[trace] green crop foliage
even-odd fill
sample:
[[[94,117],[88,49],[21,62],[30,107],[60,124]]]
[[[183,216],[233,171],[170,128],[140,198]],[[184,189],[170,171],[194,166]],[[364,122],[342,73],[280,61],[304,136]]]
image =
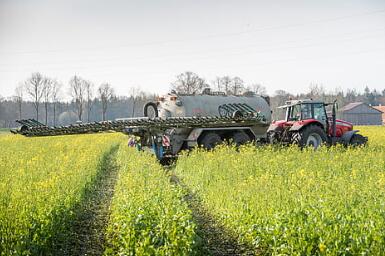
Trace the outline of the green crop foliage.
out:
[[[105,252],[106,255],[185,255],[191,252],[194,244],[195,234],[195,225],[192,220],[192,215],[186,203],[183,199],[184,195],[181,189],[176,185],[170,184],[170,178],[157,161],[151,154],[143,152],[139,152],[122,144],[118,153],[118,165],[120,166],[119,175],[111,207],[111,212],[110,221],[107,230],[107,248]]]
[[[284,255],[382,255],[385,251],[385,127],[360,127],[361,131],[370,138],[368,146],[363,148],[325,147],[316,151],[310,149],[300,150],[296,146],[280,148],[268,146],[264,147],[246,146],[237,150],[232,147],[222,146],[211,152],[196,150],[179,158],[175,172],[188,187],[201,198],[203,204],[223,225],[238,235],[240,241],[248,243],[263,254]]]
[[[97,174],[98,166],[104,155],[111,149],[112,145],[120,142],[123,136],[119,134],[111,134],[107,135],[89,135],[54,137],[29,138],[13,135],[5,135],[0,137],[0,145],[1,149],[0,158],[0,255],[49,255],[64,245],[58,243],[68,238],[68,231],[71,220],[74,216],[74,209],[81,201],[87,187],[92,184]]]

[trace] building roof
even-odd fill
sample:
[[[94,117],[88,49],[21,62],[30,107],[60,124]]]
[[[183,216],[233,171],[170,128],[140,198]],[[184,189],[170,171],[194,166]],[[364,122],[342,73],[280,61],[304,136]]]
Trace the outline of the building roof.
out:
[[[380,111],[384,114],[385,114],[385,106],[374,106],[372,107]]]
[[[382,113],[384,112],[363,102],[352,102],[354,103],[350,103],[341,108],[340,111],[343,112],[351,110],[361,105],[365,105],[370,108],[380,112]]]
[[[362,102],[352,102],[354,103],[350,103],[341,108],[340,111],[347,111],[352,109],[362,104],[365,104]]]
[[[384,125],[385,123],[385,106],[375,106],[372,108],[374,108],[382,112],[382,118]]]

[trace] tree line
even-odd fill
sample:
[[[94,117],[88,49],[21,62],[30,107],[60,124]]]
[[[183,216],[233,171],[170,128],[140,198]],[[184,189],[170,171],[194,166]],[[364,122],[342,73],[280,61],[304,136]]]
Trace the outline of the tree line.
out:
[[[0,96],[0,127],[16,127],[15,119],[33,118],[48,125],[65,125],[78,121],[87,122],[105,120],[126,117],[143,116],[142,109],[146,102],[155,100],[158,95],[146,93],[139,87],[131,87],[129,96],[117,96],[111,83],[103,83],[96,87],[94,83],[77,75],[72,76],[66,86],[61,82],[57,80],[36,72],[17,86],[13,97],[5,99]],[[270,101],[274,119],[282,119],[284,114],[275,108],[289,99],[311,98],[323,100],[327,102],[337,100],[341,107],[351,102],[360,101],[372,105],[385,105],[385,88],[381,91],[371,90],[367,85],[362,92],[351,89],[344,90],[337,88],[333,91],[327,91],[322,84],[311,83],[307,91],[300,94],[293,94],[285,90],[276,90],[270,97]],[[208,81],[194,72],[186,71],[176,76],[175,80],[170,85],[170,89],[182,94],[197,94],[208,88],[229,95],[240,95],[250,92],[267,96],[267,88],[259,83],[247,83],[238,76],[219,76],[212,80]],[[63,101],[65,93],[71,98],[70,102]]]
[[[35,119],[39,121],[39,111],[42,103],[45,111],[45,124],[48,124],[48,115],[49,105],[52,105],[53,109],[53,124],[56,125],[56,106],[60,99],[61,91],[63,84],[55,79],[45,76],[38,72],[32,74],[29,78],[18,86],[15,91],[15,100],[18,104],[19,117],[21,120],[22,114],[23,93],[26,93],[33,105],[36,114]],[[84,110],[86,110],[87,116],[87,121],[90,121],[90,112],[92,108],[92,104],[94,89],[94,84],[90,81],[82,78],[76,75],[74,75],[69,81],[68,94],[71,96],[74,103],[78,119],[83,122]],[[109,102],[114,96],[114,91],[111,85],[107,83],[102,83],[97,89],[97,96],[100,100],[102,104],[102,120],[105,120],[105,116]]]
[[[213,80],[209,82],[195,73],[187,71],[176,76],[176,81],[170,84],[172,89],[179,93],[186,94],[192,94],[199,93],[206,88],[209,88],[216,91],[225,93],[227,95],[240,95],[248,91],[252,91],[260,95],[265,95],[267,92],[265,87],[258,83],[254,83],[246,84],[243,79],[237,76],[232,77],[227,75],[222,77],[218,76]]]

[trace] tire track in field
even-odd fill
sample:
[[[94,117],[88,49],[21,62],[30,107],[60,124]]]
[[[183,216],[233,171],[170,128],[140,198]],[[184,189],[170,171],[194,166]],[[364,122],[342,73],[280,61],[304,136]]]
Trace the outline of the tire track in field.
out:
[[[102,159],[99,172],[95,182],[86,192],[84,199],[79,208],[75,210],[75,215],[76,217],[73,223],[73,231],[65,250],[58,253],[58,255],[102,255],[104,251],[105,237],[105,231],[108,223],[110,211],[110,206],[114,191],[115,186],[117,179],[118,168],[115,157],[119,146],[115,146]]]
[[[196,195],[173,173],[171,176],[171,182],[180,185],[186,193],[185,199],[189,206],[192,212],[193,218],[197,226],[198,244],[195,255],[211,255],[215,256],[246,255],[258,255],[258,252],[254,250],[248,245],[239,243],[235,235],[233,234],[216,220],[209,212],[202,203],[198,196]]]

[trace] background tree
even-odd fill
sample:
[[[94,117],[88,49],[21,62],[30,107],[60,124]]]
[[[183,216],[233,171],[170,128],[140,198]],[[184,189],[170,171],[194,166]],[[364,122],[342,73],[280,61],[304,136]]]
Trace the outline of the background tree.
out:
[[[53,125],[56,126],[56,107],[60,99],[60,92],[62,85],[63,84],[59,83],[56,79],[54,80],[53,81],[52,86],[51,99],[53,107]]]
[[[134,117],[135,115],[135,109],[141,93],[140,87],[136,86],[137,87],[131,87],[130,90],[130,96],[132,100],[132,108],[131,117]]]
[[[344,100],[346,103],[353,102],[357,101],[358,94],[356,90],[354,89],[347,89],[344,99]],[[333,99],[329,99],[328,101],[333,101]]]
[[[222,90],[227,94],[230,94],[230,90],[232,82],[232,78],[229,76],[223,76],[221,79]]]
[[[34,108],[36,113],[36,119],[38,122],[39,118],[39,109],[40,103],[42,99],[44,91],[44,77],[38,72],[32,74],[30,78],[28,78],[25,82],[25,88],[27,93],[30,97],[33,103]]]
[[[192,72],[188,71],[183,73],[182,73],[177,76],[177,80],[173,83],[172,84],[172,89],[176,90],[179,93],[188,94],[192,94],[197,93],[201,91],[206,87],[208,87],[204,79],[200,77],[196,74]]]
[[[271,101],[271,108],[274,110],[272,114],[272,118],[275,120],[279,120],[284,118],[285,114],[285,110],[283,109],[279,109],[276,107],[284,105],[286,101],[287,101],[291,98],[293,98],[293,95],[284,90],[276,90],[273,96],[270,101]]]
[[[48,109],[49,103],[51,99],[52,88],[53,80],[47,77],[45,77],[43,81],[44,85],[43,93],[43,97],[45,112],[45,124],[48,125]]]
[[[0,125],[3,127],[5,127],[5,123],[3,119],[4,119],[3,116],[5,116],[5,112],[4,108],[3,103],[4,98],[0,95],[0,118],[1,116],[0,121]]]
[[[75,102],[78,119],[80,121],[82,121],[82,117],[83,113],[86,90],[85,84],[83,80],[83,79],[76,75],[71,78],[69,82],[70,88],[70,94],[73,99],[74,103]]]
[[[108,103],[110,102],[114,95],[114,91],[110,84],[106,83],[104,83],[98,88],[98,92],[99,96],[102,106],[102,120],[105,121],[106,119],[106,114],[108,107]]]
[[[245,89],[244,82],[242,79],[238,77],[234,77],[232,80],[231,87],[231,94],[236,95],[237,95],[241,94],[244,90]]]
[[[220,92],[222,91],[222,84],[221,77],[217,77],[210,83],[212,84],[212,88]]]
[[[15,89],[15,94],[14,99],[17,105],[18,111],[18,119],[21,120],[22,118],[22,110],[23,100],[24,88],[22,84],[19,84]]]
[[[253,83],[255,84],[251,84],[250,87],[251,90],[258,95],[266,95],[267,93],[266,87],[258,83]]]
[[[325,94],[325,89],[322,84],[312,83],[310,83],[309,88],[309,94],[310,98],[316,99],[317,98],[322,98]]]
[[[90,115],[92,110],[93,94],[93,90],[94,86],[92,82],[85,80],[84,81],[86,93],[87,105],[87,122],[90,122]]]

